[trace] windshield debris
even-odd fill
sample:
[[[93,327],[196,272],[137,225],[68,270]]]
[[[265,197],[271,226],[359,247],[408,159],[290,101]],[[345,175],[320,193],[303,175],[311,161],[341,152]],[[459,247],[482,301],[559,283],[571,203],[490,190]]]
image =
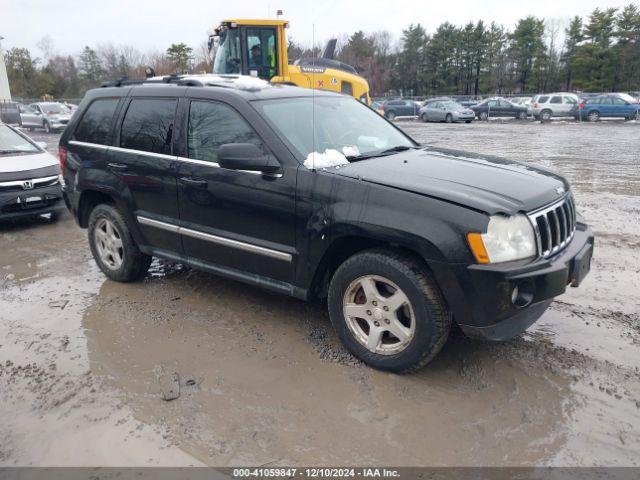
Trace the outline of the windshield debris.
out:
[[[305,167],[311,170],[343,165],[350,163],[344,155],[335,149],[328,149],[323,153],[313,152],[309,153],[304,163]]]

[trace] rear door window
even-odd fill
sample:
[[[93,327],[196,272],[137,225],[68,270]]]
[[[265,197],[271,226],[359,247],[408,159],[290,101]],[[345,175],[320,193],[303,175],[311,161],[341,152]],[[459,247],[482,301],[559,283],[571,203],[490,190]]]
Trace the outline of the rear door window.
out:
[[[575,98],[567,96],[568,97],[563,97],[564,102],[565,104],[569,104],[573,105],[577,104],[577,102]]]
[[[558,96],[553,96],[550,101],[549,103],[554,104],[561,104],[562,102],[562,97]]]
[[[177,103],[177,99],[156,99],[134,98],[129,105],[122,124],[120,140],[120,146],[124,148],[168,155],[172,153],[172,141],[174,118]]]
[[[221,145],[231,143],[251,143],[266,151],[261,140],[245,120],[232,108],[222,103],[193,100],[191,104],[189,114],[188,137],[188,158],[214,162],[218,162],[218,152]]]
[[[73,138],[75,140],[91,143],[105,145],[109,143],[112,123],[119,99],[117,98],[105,98],[95,100],[91,103],[83,115],[74,133]]]

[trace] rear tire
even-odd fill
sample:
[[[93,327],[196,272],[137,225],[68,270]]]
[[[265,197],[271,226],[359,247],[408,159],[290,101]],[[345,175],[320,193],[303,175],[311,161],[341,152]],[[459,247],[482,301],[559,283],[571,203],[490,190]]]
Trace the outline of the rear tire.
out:
[[[552,116],[552,112],[549,110],[543,110],[540,114],[540,121],[544,123],[544,122],[548,122],[551,120]]]
[[[109,204],[99,204],[91,212],[89,217],[88,236],[90,249],[96,262],[104,274],[112,280],[120,282],[130,282],[142,278],[148,270],[152,257],[141,252],[133,239],[124,219],[118,210]]]
[[[587,117],[590,122],[598,122],[600,118],[600,114],[597,110],[593,110],[588,113]]]
[[[485,121],[488,120],[488,113],[486,112],[481,112],[478,116],[479,120]]]
[[[390,121],[392,121],[396,118],[396,114],[393,112],[389,112],[385,114],[386,118]]]
[[[428,123],[428,118],[426,114],[427,113],[423,113],[420,118],[421,118],[422,121],[426,123],[427,121]]]
[[[470,124],[472,121],[473,120],[466,120],[465,123]]]
[[[50,132],[51,134],[51,126],[48,121],[44,121],[43,126],[45,133],[49,134]]]
[[[361,252],[351,257],[340,266],[331,279],[328,295],[328,305],[330,317],[338,336],[349,351],[365,363],[375,368],[396,373],[403,373],[420,369],[434,358],[444,345],[451,327],[451,316],[440,291],[432,277],[425,267],[409,257],[390,251],[377,249]],[[398,337],[391,332],[398,332]]]
[[[527,118],[527,113],[525,112],[519,112],[517,116],[517,119],[524,120],[528,119]]]

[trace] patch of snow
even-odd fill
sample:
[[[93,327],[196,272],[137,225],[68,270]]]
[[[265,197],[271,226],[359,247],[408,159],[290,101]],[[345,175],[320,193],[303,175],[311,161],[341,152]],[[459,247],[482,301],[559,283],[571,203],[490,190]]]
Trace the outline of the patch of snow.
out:
[[[328,149],[323,153],[313,152],[309,153],[303,165],[310,170],[338,166],[348,164],[349,162],[343,154],[336,150],[332,149]]]
[[[240,90],[253,91],[259,91],[272,86],[270,83],[262,79],[256,77],[246,76],[240,76],[233,81],[234,86]]]
[[[353,156],[357,156],[361,154],[357,146],[353,145],[355,146],[345,146],[342,148],[342,152],[345,157]]]

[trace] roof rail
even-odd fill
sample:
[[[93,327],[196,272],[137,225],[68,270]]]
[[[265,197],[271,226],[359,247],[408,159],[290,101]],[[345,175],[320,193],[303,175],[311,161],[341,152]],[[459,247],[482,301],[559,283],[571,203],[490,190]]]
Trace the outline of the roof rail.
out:
[[[241,90],[254,91],[261,90],[270,86],[269,82],[258,78],[239,75],[198,74],[194,75],[186,74],[171,74],[171,75],[132,79],[125,77],[115,80],[103,82],[100,86],[101,88],[112,87],[118,87],[130,85],[153,84],[175,84],[183,86],[208,86],[234,88]]]

